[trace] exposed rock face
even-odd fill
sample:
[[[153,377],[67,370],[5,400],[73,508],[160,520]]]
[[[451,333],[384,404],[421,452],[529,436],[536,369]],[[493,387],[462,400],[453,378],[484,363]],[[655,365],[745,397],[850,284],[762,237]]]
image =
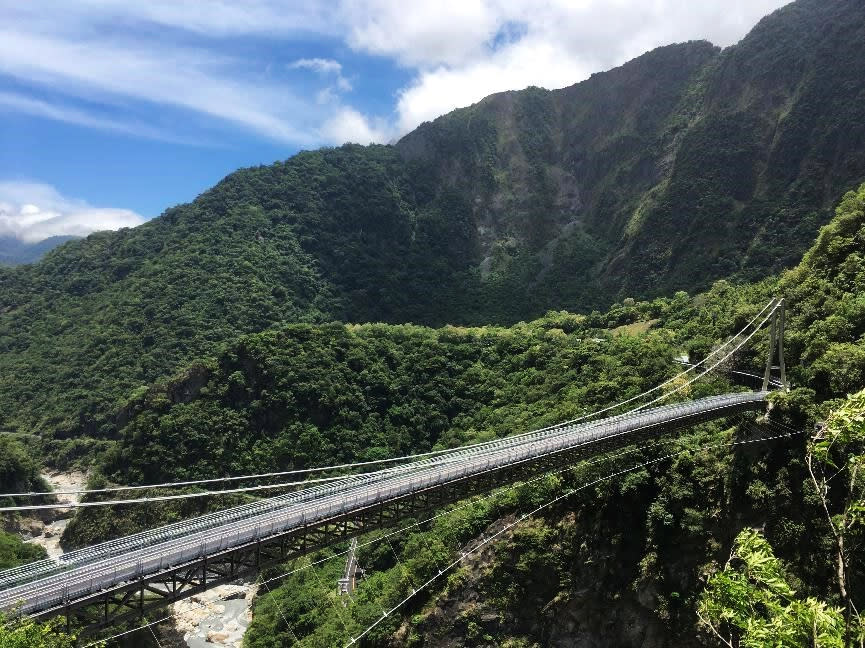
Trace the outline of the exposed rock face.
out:
[[[549,308],[575,299],[583,309],[591,306],[591,296],[667,294],[679,289],[689,290],[733,273],[755,276],[795,264],[839,196],[865,179],[865,114],[862,101],[865,89],[852,78],[865,79],[865,6],[858,0],[799,0],[764,18],[741,42],[722,51],[703,41],[660,47],[623,65],[566,88],[550,91],[537,88],[496,94],[419,127],[396,144],[403,157],[422,168],[440,196],[450,191],[470,202],[480,252],[477,260],[482,276],[507,276],[525,288],[541,273],[586,283],[588,290],[559,293]],[[548,263],[537,252],[547,245]]]

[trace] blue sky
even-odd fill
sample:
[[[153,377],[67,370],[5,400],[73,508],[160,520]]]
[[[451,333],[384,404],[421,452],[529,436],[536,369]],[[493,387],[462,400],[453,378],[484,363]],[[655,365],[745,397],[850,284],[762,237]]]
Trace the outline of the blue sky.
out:
[[[175,204],[188,201],[238,167],[274,162],[303,149],[346,142],[390,142],[428,119],[498,91],[536,85],[551,88],[565,87],[662,44],[704,38],[723,46],[736,42],[765,14],[784,4],[784,0],[557,0],[336,0],[321,3],[268,0],[0,0],[0,234],[32,242],[56,234],[76,234],[135,225]]]

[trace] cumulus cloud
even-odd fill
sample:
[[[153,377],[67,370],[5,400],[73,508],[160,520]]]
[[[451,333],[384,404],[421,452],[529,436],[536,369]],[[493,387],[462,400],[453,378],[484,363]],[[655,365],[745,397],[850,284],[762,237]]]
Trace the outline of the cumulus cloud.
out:
[[[493,36],[507,11],[505,7],[492,2],[473,0],[418,0],[409,5],[388,0],[347,0],[342,3],[340,14],[346,27],[348,44],[355,49],[383,56],[394,57],[402,64],[411,67],[442,63],[456,65],[484,54],[486,40]]]
[[[347,142],[360,144],[381,143],[391,140],[394,133],[384,120],[371,120],[355,109],[348,107],[342,107],[332,116],[325,121],[318,131],[323,141],[333,144],[342,144]]]
[[[12,237],[27,243],[34,243],[53,236],[84,236],[98,230],[111,230],[139,225],[145,221],[143,217],[128,209],[94,207],[84,201],[65,197],[50,185],[34,182],[0,181],[0,237]]]
[[[440,66],[433,69],[421,71],[409,86],[399,92],[397,104],[397,131],[401,133],[407,132],[422,122],[430,120],[453,109],[473,103],[492,93],[535,85],[548,88],[558,88],[587,77],[594,70],[588,62],[562,57],[560,49],[542,39],[530,38],[503,49],[491,56],[457,67]]]
[[[443,2],[428,0],[413,2],[411,12],[385,0],[347,0],[342,6],[349,23],[348,43],[359,51],[392,57],[415,72],[413,79],[397,93],[395,129],[402,134],[423,122],[458,107],[468,105],[492,93],[534,85],[551,89],[568,86],[588,77],[593,72],[609,69],[660,45],[695,39],[707,39],[722,47],[736,42],[764,15],[785,4],[789,0],[738,0],[684,3],[679,0],[545,0],[450,0]]]

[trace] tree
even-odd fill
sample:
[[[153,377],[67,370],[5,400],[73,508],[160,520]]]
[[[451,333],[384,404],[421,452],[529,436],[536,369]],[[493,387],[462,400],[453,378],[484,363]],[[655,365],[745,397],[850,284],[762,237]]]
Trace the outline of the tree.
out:
[[[769,544],[758,532],[746,528],[736,539],[730,559],[723,570],[710,578],[700,600],[698,612],[702,624],[727,646],[773,646],[779,648],[800,646],[848,648],[853,645],[865,646],[865,625],[851,596],[850,575],[862,543],[865,518],[865,389],[851,396],[832,412],[808,444],[806,458],[810,478],[833,539],[836,588],[842,606],[833,607],[814,598],[800,598],[789,583],[782,562],[775,557]]]

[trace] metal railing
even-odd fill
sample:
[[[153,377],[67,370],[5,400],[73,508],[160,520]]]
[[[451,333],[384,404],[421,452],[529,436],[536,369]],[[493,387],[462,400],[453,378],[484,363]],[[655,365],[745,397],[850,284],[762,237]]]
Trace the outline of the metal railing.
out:
[[[725,416],[731,413],[761,407],[767,392],[745,392],[712,397],[635,412],[589,423],[568,425],[495,441],[480,447],[462,449],[395,468],[347,477],[341,480],[188,520],[65,554],[59,562],[43,561],[0,573],[0,610],[20,605],[21,612],[31,613],[59,606],[71,600],[204,556],[406,495],[459,480],[472,479],[505,467],[537,461],[543,457],[646,430]]]

